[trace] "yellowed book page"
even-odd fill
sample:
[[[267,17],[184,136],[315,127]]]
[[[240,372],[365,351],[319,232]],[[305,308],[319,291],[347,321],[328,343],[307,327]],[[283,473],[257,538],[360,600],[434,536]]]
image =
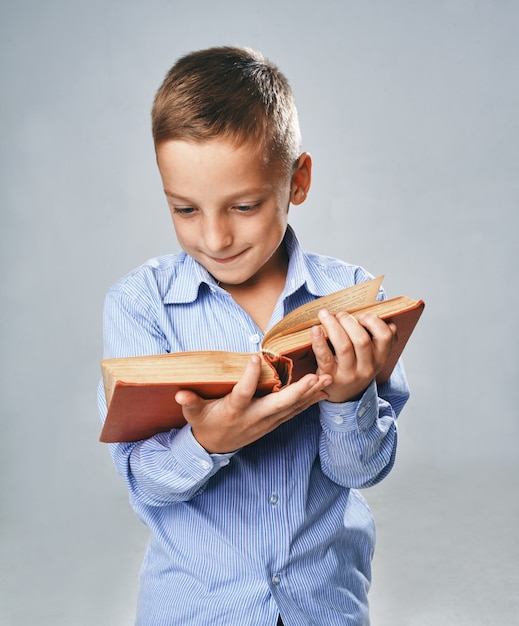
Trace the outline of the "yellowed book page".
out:
[[[139,383],[151,381],[158,383],[169,382],[173,376],[176,381],[181,382],[225,380],[229,375],[233,376],[237,372],[241,374],[246,364],[253,353],[246,353],[219,351],[190,351],[174,353],[109,359],[102,361],[102,369],[107,371],[118,379]]]
[[[417,304],[417,300],[404,296],[398,296],[393,298],[377,302],[368,306],[361,306],[357,308],[349,309],[348,312],[355,317],[360,316],[363,312],[368,311],[377,315],[383,319],[387,318],[397,313],[400,313]]]
[[[299,347],[311,344],[311,326],[319,324],[313,324],[310,326],[302,324],[300,327],[289,333],[281,334],[271,337],[269,341],[268,350],[274,354],[289,354],[291,350],[295,349]],[[381,317],[382,319],[390,317],[407,309],[416,304],[416,300],[403,296],[399,296],[391,299],[373,303],[369,303],[361,306],[347,309],[354,317],[358,317],[364,312],[368,311]],[[325,333],[327,332],[321,327]]]
[[[239,380],[252,353],[236,353],[217,351],[192,351],[176,353],[108,359],[102,361],[101,366],[106,398],[109,405],[117,381],[133,383],[168,383],[173,381],[179,384],[205,381],[214,382],[219,382],[223,380]],[[269,378],[272,374],[270,367],[262,361],[261,380]]]
[[[317,323],[317,315],[320,309],[326,308],[334,314],[342,310],[347,310],[369,304],[375,301],[384,277],[380,277],[358,284],[317,299],[297,308],[286,316],[271,329],[265,336],[263,342],[263,347],[269,351],[277,352],[271,349],[270,342],[275,337],[285,335],[291,332],[311,327]]]

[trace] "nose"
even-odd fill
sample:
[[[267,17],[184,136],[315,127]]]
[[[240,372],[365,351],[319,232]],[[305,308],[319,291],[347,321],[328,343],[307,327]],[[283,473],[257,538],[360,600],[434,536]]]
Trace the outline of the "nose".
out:
[[[233,239],[232,229],[228,219],[220,215],[212,217],[206,217],[204,223],[203,238],[207,251],[217,254],[232,245]]]

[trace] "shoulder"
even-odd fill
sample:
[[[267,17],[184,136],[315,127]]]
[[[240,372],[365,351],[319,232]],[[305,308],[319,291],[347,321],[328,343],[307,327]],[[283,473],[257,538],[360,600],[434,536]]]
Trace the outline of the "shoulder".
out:
[[[120,279],[109,288],[108,295],[112,297],[126,297],[137,300],[152,298],[163,299],[174,283],[184,263],[186,256],[184,252],[177,254],[164,255],[150,259],[133,270]]]
[[[289,227],[286,234],[286,243],[290,261],[289,269],[295,285],[306,284],[307,290],[315,296],[322,296],[370,279],[374,277],[361,266],[333,257],[309,251],[303,249],[293,229]]]
[[[373,275],[360,265],[353,264],[334,257],[323,255],[308,251],[303,251],[303,257],[308,272],[312,277],[314,281],[318,284],[324,279],[331,281],[337,285],[337,288],[343,288],[372,279]]]

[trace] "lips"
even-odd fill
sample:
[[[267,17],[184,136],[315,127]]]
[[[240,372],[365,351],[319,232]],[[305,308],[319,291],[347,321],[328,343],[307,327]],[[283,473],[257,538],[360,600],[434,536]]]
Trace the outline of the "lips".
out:
[[[223,265],[232,263],[238,259],[242,256],[243,252],[242,252],[235,255],[223,258],[209,257],[210,258],[212,262]]]

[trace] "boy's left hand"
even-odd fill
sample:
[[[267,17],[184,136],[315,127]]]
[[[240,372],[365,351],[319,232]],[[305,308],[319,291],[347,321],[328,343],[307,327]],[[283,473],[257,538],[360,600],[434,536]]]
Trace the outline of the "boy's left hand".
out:
[[[319,320],[326,331],[328,340],[319,326],[312,327],[312,346],[318,364],[317,375],[332,374],[333,382],[326,390],[329,401],[338,403],[358,399],[380,371],[389,356],[396,333],[396,326],[385,322],[373,314],[366,314],[357,319],[344,311],[332,316],[326,309],[319,312]],[[329,348],[328,339],[333,347],[333,351]]]

